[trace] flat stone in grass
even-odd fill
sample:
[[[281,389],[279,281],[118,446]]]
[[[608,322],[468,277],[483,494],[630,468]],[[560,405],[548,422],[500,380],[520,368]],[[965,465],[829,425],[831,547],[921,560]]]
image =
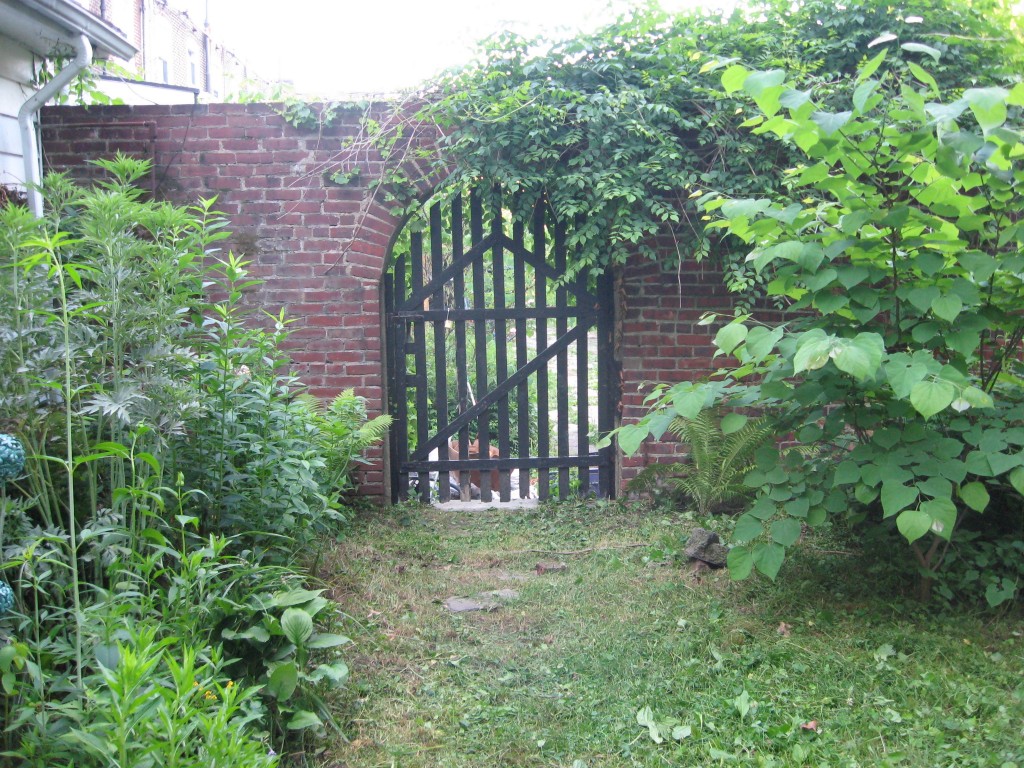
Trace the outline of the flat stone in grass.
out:
[[[698,560],[713,567],[720,568],[726,565],[728,553],[728,548],[721,544],[717,533],[698,527],[691,532],[684,553],[690,560]]]
[[[498,609],[508,602],[517,598],[519,594],[516,590],[508,589],[500,589],[481,593],[473,598],[457,597],[450,597],[443,602],[444,607],[453,613],[476,611],[493,611]]]

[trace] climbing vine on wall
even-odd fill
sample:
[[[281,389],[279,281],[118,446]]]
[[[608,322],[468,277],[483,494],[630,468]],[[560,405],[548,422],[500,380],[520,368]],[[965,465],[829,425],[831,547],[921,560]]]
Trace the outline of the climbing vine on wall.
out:
[[[743,262],[734,238],[707,232],[694,200],[709,189],[735,197],[771,194],[780,188],[782,173],[795,159],[792,146],[769,141],[742,128],[752,110],[721,87],[718,69],[738,60],[764,68],[784,67],[801,87],[813,87],[826,105],[839,82],[878,50],[888,49],[891,66],[909,74],[925,60],[940,92],[1003,82],[1024,67],[1018,33],[1006,1],[973,3],[920,0],[893,4],[871,0],[840,6],[826,0],[810,0],[795,6],[782,0],[763,0],[726,16],[697,11],[671,16],[653,6],[592,33],[561,42],[502,33],[483,44],[478,62],[446,74],[394,108],[388,118],[368,117],[364,134],[340,155],[336,178],[348,179],[361,153],[374,146],[384,151],[390,169],[375,183],[392,209],[405,215],[418,209],[422,190],[398,166],[413,159],[442,177],[441,194],[481,183],[498,183],[521,196],[525,208],[543,193],[563,220],[587,219],[573,234],[574,269],[602,270],[637,253],[654,258],[653,236],[672,238],[678,258],[721,257],[733,289],[754,289],[759,276]],[[415,140],[425,127],[440,138],[425,148]]]

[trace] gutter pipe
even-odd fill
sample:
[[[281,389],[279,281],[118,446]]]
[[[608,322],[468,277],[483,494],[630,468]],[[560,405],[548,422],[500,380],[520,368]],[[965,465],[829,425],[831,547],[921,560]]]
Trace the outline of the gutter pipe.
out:
[[[74,42],[75,56],[57,75],[29,98],[21,107],[18,114],[18,120],[21,136],[25,175],[25,183],[30,211],[38,218],[43,217],[43,202],[40,188],[40,168],[38,144],[34,119],[40,108],[92,63],[93,47],[86,35],[80,34]]]

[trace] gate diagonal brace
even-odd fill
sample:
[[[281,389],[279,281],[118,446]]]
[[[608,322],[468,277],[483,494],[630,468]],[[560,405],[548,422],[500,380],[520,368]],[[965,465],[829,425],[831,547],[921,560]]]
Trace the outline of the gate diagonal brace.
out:
[[[429,453],[447,443],[450,437],[484,413],[491,405],[542,367],[556,355],[589,331],[589,327],[579,324],[559,338],[525,366],[519,369],[480,399],[477,403],[443,428],[424,445],[419,446],[408,460],[412,462],[428,460]]]

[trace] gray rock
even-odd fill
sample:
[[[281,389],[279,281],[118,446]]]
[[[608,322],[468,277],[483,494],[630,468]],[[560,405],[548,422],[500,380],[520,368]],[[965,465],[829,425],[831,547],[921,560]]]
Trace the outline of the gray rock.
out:
[[[499,609],[506,603],[517,598],[519,594],[516,590],[508,589],[500,589],[481,593],[473,598],[457,597],[450,597],[443,602],[444,607],[452,613],[458,613],[474,611],[493,611]]]
[[[708,564],[718,568],[725,567],[727,563],[728,552],[728,548],[721,544],[715,543],[709,545],[704,551],[701,559]]]
[[[500,605],[496,600],[478,600],[470,598],[458,597],[451,597],[443,602],[444,607],[453,613],[458,613],[474,611],[492,611],[497,609]]]
[[[692,560],[699,560],[714,567],[725,567],[728,554],[728,548],[721,544],[717,533],[699,527],[692,530],[684,552],[685,556]]]

